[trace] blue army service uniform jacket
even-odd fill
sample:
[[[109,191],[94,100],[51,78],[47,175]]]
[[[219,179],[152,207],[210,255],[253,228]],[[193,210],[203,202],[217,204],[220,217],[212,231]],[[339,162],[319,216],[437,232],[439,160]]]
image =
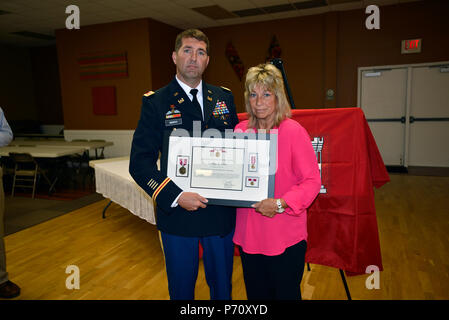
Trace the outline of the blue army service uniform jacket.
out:
[[[179,206],[172,209],[171,205],[182,190],[162,172],[157,170],[157,160],[160,152],[164,152],[162,146],[164,132],[171,131],[175,128],[182,128],[189,131],[193,131],[193,121],[201,121],[202,132],[209,128],[215,128],[221,131],[234,128],[238,121],[232,93],[227,89],[210,85],[202,81],[203,97],[204,121],[200,109],[195,107],[184,91],[179,85],[175,78],[168,85],[154,92],[150,92],[144,95],[142,105],[141,116],[133,137],[129,170],[131,175],[140,187],[144,189],[152,198],[155,204],[156,218],[158,229],[166,233],[184,236],[205,236],[218,235],[223,236],[232,231],[235,226],[235,208],[230,207],[209,205],[205,208],[200,208],[196,211],[188,211]],[[230,113],[217,115],[217,108],[223,105],[223,101]],[[173,117],[176,112],[177,116]]]

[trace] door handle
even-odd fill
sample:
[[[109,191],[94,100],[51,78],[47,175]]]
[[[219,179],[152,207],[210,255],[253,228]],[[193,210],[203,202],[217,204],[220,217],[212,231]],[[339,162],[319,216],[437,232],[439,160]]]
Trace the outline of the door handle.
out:
[[[400,118],[401,123],[405,123],[406,121],[406,120],[405,116],[404,116]]]
[[[410,116],[409,121],[411,123],[413,123],[415,120],[416,119],[412,116]]]

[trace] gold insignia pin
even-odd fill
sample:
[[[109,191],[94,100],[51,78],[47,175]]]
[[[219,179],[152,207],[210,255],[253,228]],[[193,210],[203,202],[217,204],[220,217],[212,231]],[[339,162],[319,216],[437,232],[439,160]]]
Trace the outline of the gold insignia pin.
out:
[[[176,92],[175,91],[174,96],[177,96],[178,94],[178,92]]]
[[[210,90],[207,91],[209,92],[207,93],[212,94],[212,91]]]
[[[212,101],[212,98],[209,96],[207,96],[207,99],[210,101]]]
[[[178,103],[180,104],[184,102],[184,100],[182,97],[179,101],[178,99]]]

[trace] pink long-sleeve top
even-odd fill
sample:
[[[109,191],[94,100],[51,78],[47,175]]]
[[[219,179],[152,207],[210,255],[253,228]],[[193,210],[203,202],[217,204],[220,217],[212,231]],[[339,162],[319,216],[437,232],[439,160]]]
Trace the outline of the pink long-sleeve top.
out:
[[[275,174],[275,182],[274,197],[284,199],[288,206],[283,213],[277,214],[272,218],[264,216],[251,208],[238,208],[237,212],[235,233],[233,239],[234,243],[241,246],[244,252],[251,254],[278,255],[284,252],[286,248],[307,239],[307,209],[319,193],[321,182],[319,170],[316,158],[309,135],[305,129],[297,122],[288,118],[280,123],[279,127],[273,129],[278,129],[277,152],[277,170]],[[240,122],[236,127],[235,131],[247,131],[248,120]]]

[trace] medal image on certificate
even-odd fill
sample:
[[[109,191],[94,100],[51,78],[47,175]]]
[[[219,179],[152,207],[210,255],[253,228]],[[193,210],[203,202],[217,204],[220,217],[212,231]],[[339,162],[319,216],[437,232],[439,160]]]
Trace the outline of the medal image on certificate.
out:
[[[188,177],[189,173],[189,156],[185,156],[179,155],[181,156],[177,156],[177,165],[176,176],[179,177]]]
[[[258,177],[251,176],[247,176],[245,180],[246,180],[246,187],[254,188],[258,188],[259,186],[259,181]]]
[[[163,150],[161,158],[161,170],[180,188],[184,191],[197,193],[209,200],[208,204],[222,205],[240,207],[248,207],[257,202],[267,198],[274,197],[274,181],[276,166],[277,134],[220,132],[216,130],[217,134],[213,136],[192,136],[180,133],[179,129],[165,135],[163,143]]]
[[[250,172],[257,172],[257,153],[251,153],[250,155],[249,153],[249,157],[248,170]]]

